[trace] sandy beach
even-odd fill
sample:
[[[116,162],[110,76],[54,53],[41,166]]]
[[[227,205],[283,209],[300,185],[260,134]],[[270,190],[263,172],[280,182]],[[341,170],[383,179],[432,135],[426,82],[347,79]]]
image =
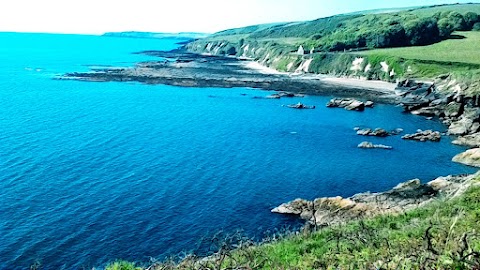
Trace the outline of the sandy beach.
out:
[[[367,80],[352,78],[341,77],[337,77],[326,75],[314,75],[310,74],[298,73],[280,72],[272,68],[267,67],[257,62],[253,61],[250,61],[245,64],[246,68],[254,70],[259,73],[263,74],[286,75],[295,78],[309,80],[318,80],[323,83],[347,87],[367,89],[384,92],[388,94],[393,94],[396,84],[388,82],[375,80]]]

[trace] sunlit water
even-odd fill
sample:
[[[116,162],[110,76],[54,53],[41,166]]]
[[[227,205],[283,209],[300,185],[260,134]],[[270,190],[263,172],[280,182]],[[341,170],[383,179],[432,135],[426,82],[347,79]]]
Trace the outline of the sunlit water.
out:
[[[445,130],[440,123],[401,113],[401,109],[393,106],[379,105],[362,113],[324,108],[329,97],[311,97],[275,100],[253,99],[254,96],[267,96],[269,92],[249,89],[185,88],[160,85],[153,86],[134,83],[94,83],[52,80],[55,75],[70,71],[86,71],[91,66],[128,66],[137,61],[154,59],[131,52],[176,48],[176,40],[128,39],[87,36],[16,34],[2,33],[0,40],[0,269],[24,269],[38,261],[47,269],[73,269],[103,265],[117,258],[146,261],[151,257],[162,258],[184,251],[195,251],[201,238],[210,236],[222,229],[229,233],[241,228],[249,236],[261,237],[268,231],[299,224],[294,218],[271,214],[270,210],[281,203],[300,197],[308,199],[323,196],[349,196],[357,192],[387,190],[401,181],[417,178],[427,181],[441,175],[472,172],[472,169],[451,162],[451,157],[464,149],[450,144],[450,138],[446,137],[439,143],[422,143],[403,140],[399,137],[379,138],[362,138],[353,131],[354,126],[381,127],[388,129],[403,128],[407,132],[423,129]],[[358,149],[356,145],[365,140],[394,146],[392,151]],[[317,106],[316,110],[293,110],[280,105],[299,102]]]

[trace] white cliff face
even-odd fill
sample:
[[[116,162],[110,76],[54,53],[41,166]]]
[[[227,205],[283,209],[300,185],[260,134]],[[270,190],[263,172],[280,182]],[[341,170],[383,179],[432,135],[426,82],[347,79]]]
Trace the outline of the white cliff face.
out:
[[[270,58],[270,55],[269,52],[261,62],[261,64],[265,64]]]
[[[369,72],[372,68],[371,64],[369,64],[371,63],[367,64],[367,66],[366,66],[364,71],[365,73]]]
[[[314,59],[309,59],[305,61],[296,69],[295,73],[296,71],[296,73],[300,73],[304,72],[307,73],[309,72],[309,68],[313,60]]]
[[[208,43],[206,47],[206,51],[209,52],[211,52],[213,45],[212,43]]]
[[[290,72],[292,69],[294,65],[294,62],[290,62],[287,66],[287,72]]]
[[[352,63],[352,65],[350,69],[352,71],[361,71],[362,69],[362,65],[364,61],[364,58],[356,58]]]
[[[382,71],[384,71],[386,73],[390,72],[389,71],[389,66],[387,62],[385,61],[384,61],[380,63],[382,67]]]
[[[393,68],[390,72],[390,77],[392,77],[396,75],[396,73],[394,69]]]
[[[243,55],[243,57],[247,57],[247,54],[249,50],[249,46],[250,48],[249,44],[245,45],[244,44],[243,51],[242,57]]]

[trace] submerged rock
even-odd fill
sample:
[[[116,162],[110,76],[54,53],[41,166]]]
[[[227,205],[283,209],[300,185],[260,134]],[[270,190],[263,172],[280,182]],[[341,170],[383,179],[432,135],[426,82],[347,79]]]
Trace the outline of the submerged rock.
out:
[[[402,137],[402,139],[409,140],[415,140],[423,142],[429,141],[438,142],[441,140],[441,133],[437,131],[428,130],[422,131],[423,130],[418,130],[418,132],[413,134],[406,134],[406,135]]]
[[[387,192],[373,193],[368,192],[357,194],[349,198],[335,197],[329,197],[319,198],[312,201],[297,199],[291,202],[282,204],[271,211],[277,213],[298,215],[302,219],[306,220],[308,224],[322,226],[346,223],[354,219],[367,217],[371,217],[383,214],[395,214],[419,207],[433,201],[438,197],[450,199],[459,195],[466,191],[469,187],[475,183],[475,180],[478,175],[471,175],[467,176],[454,176],[440,177],[426,184],[421,184],[419,179],[414,179],[400,184]]]
[[[473,148],[455,156],[452,160],[452,161],[463,164],[476,167],[480,167],[480,148]]]
[[[385,149],[389,150],[394,148],[393,147],[381,144],[374,144],[370,142],[363,142],[358,145],[358,148],[373,149]]]

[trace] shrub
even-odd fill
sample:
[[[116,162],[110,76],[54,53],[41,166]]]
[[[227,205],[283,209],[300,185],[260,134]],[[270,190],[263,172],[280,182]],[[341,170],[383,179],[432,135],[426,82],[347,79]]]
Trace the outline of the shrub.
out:
[[[134,265],[136,264],[131,262],[120,260],[122,261],[117,261],[106,266],[105,270],[140,270],[143,268],[137,267]]]

